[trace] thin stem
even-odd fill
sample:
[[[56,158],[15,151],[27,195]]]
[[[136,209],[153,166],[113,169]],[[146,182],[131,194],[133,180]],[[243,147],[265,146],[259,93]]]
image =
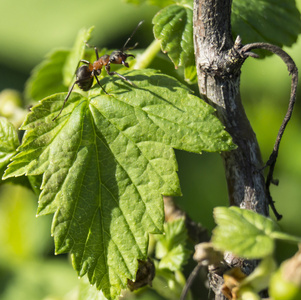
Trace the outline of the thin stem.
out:
[[[180,300],[185,300],[188,292],[191,286],[198,274],[202,266],[202,264],[200,263],[198,263],[191,273],[188,278],[185,286],[183,290],[181,295]]]
[[[136,62],[134,66],[133,65],[133,69],[144,69],[148,67],[154,59],[157,54],[161,49],[161,46],[160,41],[156,40],[155,39],[141,55],[137,55]]]
[[[283,50],[279,47],[271,44],[265,43],[251,43],[253,44],[248,44],[242,47],[240,50],[241,55],[249,56],[248,54],[250,50],[257,49],[262,49],[267,50],[279,56],[284,62],[287,66],[290,75],[292,75],[291,90],[289,103],[287,111],[279,130],[272,152],[264,168],[269,167],[269,170],[266,181],[266,186],[267,194],[269,199],[269,203],[278,221],[283,217],[276,210],[272,198],[270,194],[270,184],[276,182],[273,178],[273,174],[279,150],[281,139],[284,133],[286,127],[291,117],[296,98],[296,94],[298,82],[298,70],[295,63],[291,57]]]
[[[276,232],[272,232],[271,235],[272,238],[288,242],[295,243],[293,244],[301,243],[301,238],[281,232],[277,231]]]

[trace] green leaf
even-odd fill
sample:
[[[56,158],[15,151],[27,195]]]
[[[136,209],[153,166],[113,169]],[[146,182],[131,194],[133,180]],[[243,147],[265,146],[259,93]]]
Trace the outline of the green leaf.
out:
[[[231,19],[234,37],[241,35],[244,44],[255,42],[267,42],[281,46],[290,46],[296,42],[297,38],[301,31],[301,24],[300,13],[297,8],[294,0],[283,1],[279,0],[253,0],[247,2],[243,0],[233,0]],[[153,19],[154,29],[154,35],[156,39],[160,40],[162,51],[166,52],[176,67],[180,66],[184,66],[184,75],[187,82],[191,84],[196,82],[196,71],[194,57],[193,34],[192,24],[193,4],[193,0],[183,0],[181,1],[174,1],[174,4],[168,5],[164,5],[162,10],[158,12]],[[268,54],[266,51],[260,51],[261,58]]]
[[[289,0],[285,1],[279,0],[252,0],[247,2],[243,0],[234,0],[232,7],[232,24],[234,37],[240,35],[244,44],[255,42],[267,42],[281,46],[290,46],[296,42],[297,38],[301,31],[301,26],[300,13],[296,6],[295,0]]]
[[[242,209],[233,206],[229,208],[223,207],[216,207],[214,210],[214,218],[218,226],[213,231],[213,235],[212,240],[216,248],[223,251],[229,251],[239,256],[252,259],[256,258],[260,259],[268,256],[273,253],[275,245],[275,239],[279,239],[285,241],[297,244],[301,242],[301,238],[290,235],[279,231],[278,224],[269,218],[263,216],[250,210]]]
[[[193,15],[192,6],[175,4],[166,7],[157,13],[153,19],[154,29],[154,35],[161,43],[162,51],[167,53],[170,58],[173,62],[176,68],[180,65],[184,67],[185,80],[193,83],[196,79],[195,73],[190,72],[195,68],[195,64],[193,40],[192,13]]]
[[[185,225],[185,221],[182,217],[181,219],[175,220],[164,224],[164,235],[160,235],[156,237],[156,238],[158,242],[156,248],[156,257],[160,259],[166,255],[174,248],[180,244],[185,245],[188,237],[187,236],[187,231]]]
[[[184,275],[179,271],[173,272],[167,269],[164,269],[156,268],[156,275],[152,283],[152,286],[155,291],[165,299],[171,300],[180,299],[181,295],[182,292],[186,282],[185,279]],[[191,294],[189,292],[186,299],[188,300],[192,300]]]
[[[64,83],[67,87],[68,86],[73,83],[72,82],[74,78],[75,73],[78,67],[79,61],[84,58],[85,51],[86,45],[85,43],[88,42],[91,36],[92,30],[93,32],[94,27],[90,27],[89,29],[81,29],[79,32],[72,50],[67,58],[65,65],[64,63],[63,74]]]
[[[145,260],[147,255],[148,233],[162,233],[164,217],[162,195],[181,195],[177,173],[177,165],[172,147],[195,152],[229,150],[234,148],[230,137],[214,114],[213,108],[191,94],[187,88],[172,78],[151,70],[143,71],[131,71],[124,74],[138,87],[133,87],[116,76],[105,77],[101,82],[108,95],[97,85],[87,93],[88,98],[75,92],[71,94],[60,117],[52,121],[62,106],[66,93],[57,94],[42,100],[40,104],[33,108],[22,127],[26,132],[17,154],[6,172],[5,177],[43,174],[42,191],[40,195],[38,213],[43,214],[55,213],[51,230],[55,240],[56,253],[71,252],[74,267],[80,276],[87,274],[91,283],[96,285],[108,299],[114,299],[119,296],[121,289],[126,288],[127,278],[134,280],[138,266],[137,259]]]
[[[4,117],[0,117],[0,178],[2,177],[3,173],[10,161],[10,160],[14,154],[15,156],[16,150],[19,145],[18,135],[16,130],[12,124],[5,118]]]
[[[160,269],[168,269],[172,271],[181,270],[182,270],[183,267],[187,262],[191,253],[191,252],[182,245],[178,245],[170,250],[160,261],[159,266]]]
[[[262,258],[272,254],[274,250],[274,240],[271,235],[274,231],[279,231],[278,225],[272,220],[252,211],[235,207],[225,208],[227,207],[216,207],[214,210],[214,218],[218,226],[213,231],[213,235],[212,240],[216,248],[223,251],[229,251],[239,256],[252,259],[255,258]]]
[[[164,226],[164,235],[160,235],[156,236],[157,241],[156,248],[156,257],[160,259],[159,268],[166,268],[173,271],[180,270],[184,266],[187,261],[189,257],[190,251],[186,249],[186,243],[188,239],[187,232],[184,219],[179,219],[174,221],[165,223]]]
[[[94,285],[92,287],[87,277],[85,275],[84,277],[80,279],[80,282],[78,290],[78,297],[75,299],[80,300],[107,300],[104,296],[102,292],[97,290]]]
[[[63,68],[70,51],[66,50],[56,50],[47,55],[45,60],[34,68],[30,77],[26,84],[25,91],[25,97],[30,100],[38,101],[44,98],[49,95],[59,92],[64,92],[68,90],[68,87],[64,84],[63,75]]]
[[[27,82],[25,89],[25,97],[29,100],[33,100],[37,101],[55,93],[67,91],[69,86],[75,78],[74,77],[80,59],[83,59],[86,47],[85,42],[89,40],[93,27],[89,29],[82,29],[78,35],[72,51],[68,50],[56,50],[47,55],[45,60],[33,69],[31,76]]]
[[[277,265],[275,261],[272,256],[267,256],[261,260],[259,264],[251,274],[241,281],[240,285],[240,289],[245,288],[250,288],[255,292],[259,292],[267,288],[269,284],[271,277],[271,276],[275,271],[277,267]]]

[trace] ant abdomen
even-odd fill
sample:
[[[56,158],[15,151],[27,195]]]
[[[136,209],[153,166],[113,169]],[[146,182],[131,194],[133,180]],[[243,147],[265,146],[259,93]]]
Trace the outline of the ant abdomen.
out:
[[[78,84],[79,88],[83,90],[84,91],[88,91],[91,87],[93,83],[94,76],[92,75],[91,77],[91,71],[87,65],[82,65],[81,68],[80,66],[76,72],[76,78],[78,81],[77,86]]]

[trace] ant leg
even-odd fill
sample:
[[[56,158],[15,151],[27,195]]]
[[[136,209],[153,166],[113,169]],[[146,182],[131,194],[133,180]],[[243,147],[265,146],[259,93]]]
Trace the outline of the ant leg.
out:
[[[84,63],[88,65],[90,65],[90,62],[86,60],[82,60],[84,59],[80,60],[78,64],[79,65],[80,62]],[[78,70],[78,66],[77,67]]]
[[[110,69],[110,65],[107,65],[106,68],[107,74],[111,76],[116,75],[125,81],[126,81],[130,84],[135,87],[137,87],[134,83],[124,76],[114,71],[111,72]]]
[[[96,75],[95,73],[94,76],[98,84],[107,95],[109,94],[105,91],[105,90],[103,86],[101,85],[97,76]]]
[[[65,105],[65,104],[70,96],[71,93],[75,85],[76,84],[80,81],[78,80],[74,82],[69,91],[66,97],[65,98],[61,109],[56,117],[51,120],[54,121],[59,117],[59,116],[63,110]]]
[[[126,67],[129,68],[129,64],[127,62],[123,61],[122,60],[122,64]]]
[[[97,47],[94,47],[96,58],[96,60],[99,60],[99,56]]]
[[[96,57],[96,60],[100,59],[99,58],[98,50],[96,46],[92,46],[90,45],[86,42],[85,41],[86,46],[90,48],[94,48]]]
[[[72,91],[75,85],[90,78],[91,77],[87,77],[79,79],[74,82],[69,90],[67,95],[64,100],[62,107],[59,112],[57,116],[56,117],[52,119],[52,121],[56,121],[54,120],[57,119],[63,110],[66,103],[71,94]]]

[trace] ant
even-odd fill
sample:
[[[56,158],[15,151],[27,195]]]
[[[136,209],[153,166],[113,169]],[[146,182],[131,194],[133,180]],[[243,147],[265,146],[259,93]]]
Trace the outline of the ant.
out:
[[[111,64],[121,64],[128,68],[130,66],[125,60],[129,57],[136,57],[132,54],[128,54],[124,52],[127,50],[132,49],[136,47],[137,43],[132,47],[126,48],[126,46],[143,22],[144,21],[140,21],[134,30],[131,35],[127,40],[121,50],[114,51],[109,55],[104,55],[100,57],[99,56],[97,47],[94,47],[95,52],[96,56],[96,60],[92,63],[86,60],[80,60],[78,64],[81,62],[85,64],[79,67],[75,73],[76,77],[76,81],[72,85],[64,101],[61,109],[56,117],[52,121],[58,118],[62,111],[76,83],[78,87],[84,91],[88,91],[91,87],[95,78],[98,84],[106,94],[108,94],[100,83],[98,77],[101,73],[102,67],[104,66],[108,75],[112,76],[115,75],[126,81],[133,86],[137,86],[124,76],[114,71],[111,72],[110,67]],[[90,46],[86,43],[87,47],[92,47]]]

